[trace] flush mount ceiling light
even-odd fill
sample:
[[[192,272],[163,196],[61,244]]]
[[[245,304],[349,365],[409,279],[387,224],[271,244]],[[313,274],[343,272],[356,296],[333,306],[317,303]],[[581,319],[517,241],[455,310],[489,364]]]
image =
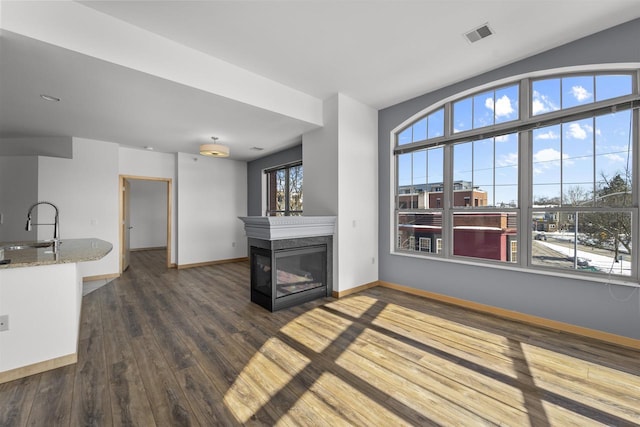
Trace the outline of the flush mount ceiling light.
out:
[[[204,144],[200,146],[200,154],[205,156],[218,157],[229,157],[229,149],[227,146],[217,143],[218,137],[212,137],[214,144]]]
[[[41,94],[40,97],[44,100],[54,102],[59,102],[60,100],[61,99],[50,95],[45,94]]]

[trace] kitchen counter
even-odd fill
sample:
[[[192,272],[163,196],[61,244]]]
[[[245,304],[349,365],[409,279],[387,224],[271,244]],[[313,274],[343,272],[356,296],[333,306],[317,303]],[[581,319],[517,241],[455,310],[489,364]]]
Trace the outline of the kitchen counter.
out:
[[[54,264],[74,263],[98,260],[107,255],[112,249],[112,244],[103,240],[95,238],[87,238],[83,239],[66,239],[61,241],[56,251],[54,251],[52,246],[44,247],[28,247],[24,249],[12,250],[6,249],[13,246],[28,246],[37,243],[38,245],[46,243],[42,241],[34,242],[16,242],[0,243],[0,248],[4,248],[4,260],[12,260],[7,264],[0,264],[0,269],[6,269],[24,267],[29,267]]]
[[[0,384],[40,372],[75,363],[77,359],[83,280],[78,263],[100,260],[112,250],[112,244],[96,238],[62,240],[56,249],[44,242],[16,242],[0,244],[4,249],[4,259],[10,259],[12,263],[0,265],[0,314],[6,317],[8,328],[0,331]]]

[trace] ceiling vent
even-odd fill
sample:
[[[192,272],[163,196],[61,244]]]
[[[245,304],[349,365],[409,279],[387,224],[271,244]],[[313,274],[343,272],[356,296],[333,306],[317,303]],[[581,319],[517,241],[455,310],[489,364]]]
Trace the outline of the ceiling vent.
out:
[[[485,24],[473,30],[466,33],[465,36],[467,40],[471,43],[476,42],[493,34],[493,31],[489,28],[488,24]]]

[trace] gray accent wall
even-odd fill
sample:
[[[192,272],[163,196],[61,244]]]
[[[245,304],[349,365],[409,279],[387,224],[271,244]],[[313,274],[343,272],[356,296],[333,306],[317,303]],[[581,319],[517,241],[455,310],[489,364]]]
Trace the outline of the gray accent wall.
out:
[[[574,278],[532,273],[449,261],[439,261],[390,254],[391,224],[391,183],[390,132],[413,115],[444,99],[485,84],[514,76],[567,67],[603,64],[634,64],[640,68],[640,20],[634,20],[624,24],[444,88],[379,111],[379,280],[480,303],[640,340],[640,288],[590,281],[578,277]]]
[[[280,151],[270,155],[248,162],[247,171],[248,193],[248,216],[263,216],[262,207],[262,178],[263,170],[298,161],[302,161],[303,157],[302,152],[302,145],[298,145],[288,149]]]

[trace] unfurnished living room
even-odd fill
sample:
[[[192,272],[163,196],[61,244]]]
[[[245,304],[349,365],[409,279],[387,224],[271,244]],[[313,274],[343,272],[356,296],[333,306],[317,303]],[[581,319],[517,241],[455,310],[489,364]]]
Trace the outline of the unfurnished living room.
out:
[[[390,426],[403,425],[640,426],[640,254],[640,172],[640,0],[405,0],[54,1],[0,1],[0,426],[233,426],[237,425]]]

